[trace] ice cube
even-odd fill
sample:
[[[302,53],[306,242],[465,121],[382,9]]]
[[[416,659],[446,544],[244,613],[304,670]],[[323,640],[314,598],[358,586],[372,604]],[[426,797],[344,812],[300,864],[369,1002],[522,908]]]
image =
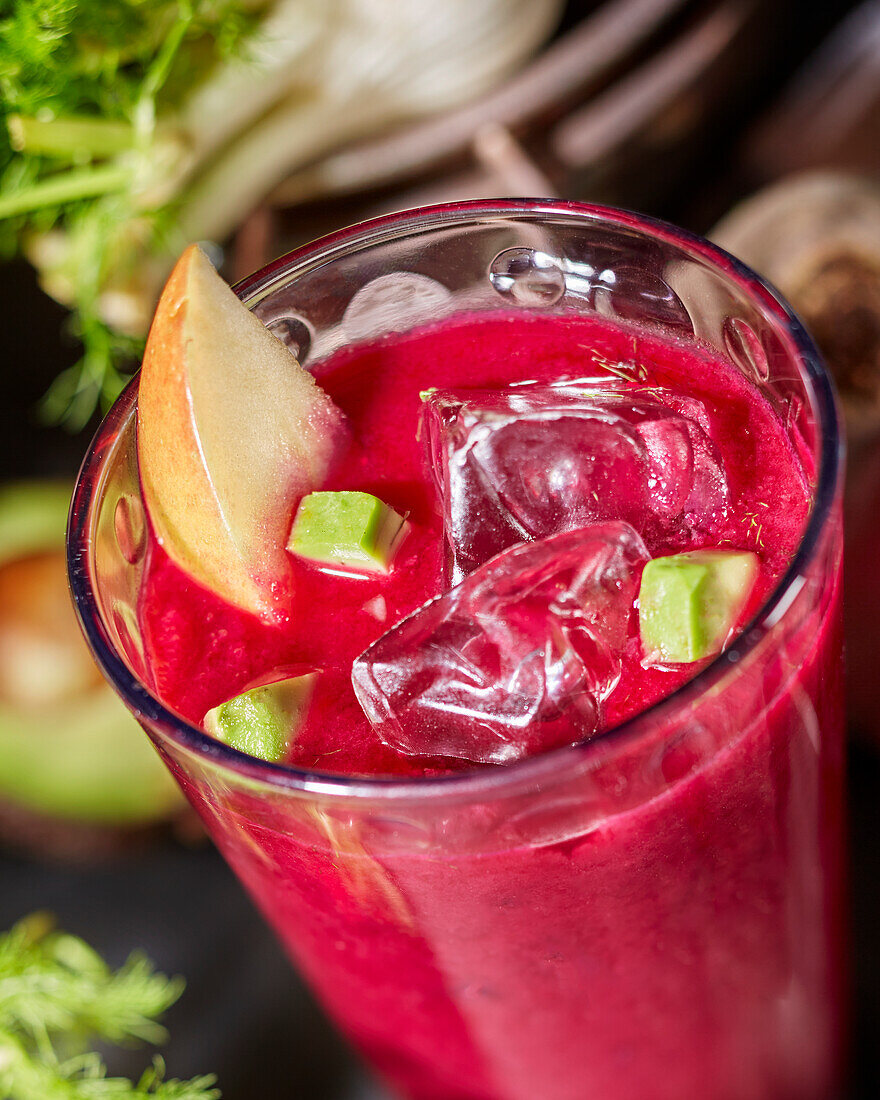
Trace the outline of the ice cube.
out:
[[[602,704],[619,681],[622,655],[628,641],[640,572],[649,555],[633,527],[619,521],[598,524],[511,547],[473,571],[460,585],[435,598],[384,634],[353,663],[352,682],[361,706],[385,743],[407,754],[451,756],[479,763],[503,763],[560,745],[576,743],[594,734],[601,719]]]
[[[616,381],[577,387],[520,386],[498,391],[435,392],[426,399],[425,412],[433,466],[443,499],[446,533],[451,555],[451,579],[453,583],[511,544],[602,521],[621,520],[635,527],[651,547],[658,549],[702,527],[728,507],[728,491],[721,459],[710,434],[707,413],[699,401],[661,389],[628,386]]]

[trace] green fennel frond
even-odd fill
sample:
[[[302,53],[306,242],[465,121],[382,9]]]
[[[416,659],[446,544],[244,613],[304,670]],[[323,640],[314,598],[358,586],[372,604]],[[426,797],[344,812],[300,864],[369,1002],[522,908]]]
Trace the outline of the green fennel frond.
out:
[[[300,201],[370,183],[332,160],[348,143],[463,104],[494,87],[551,34],[562,0],[482,0],[477,4],[435,5],[437,18],[425,21],[418,3],[400,3],[402,17],[389,38],[389,5],[353,0],[0,0],[0,256],[22,253],[34,267],[45,292],[72,311],[70,332],[83,345],[83,357],[53,385],[44,407],[47,417],[77,428],[117,393],[142,344],[163,284],[184,247],[195,241],[225,242],[247,214],[288,179]],[[388,163],[373,181],[409,168]]]
[[[98,402],[106,406],[120,390],[127,368],[143,350],[144,312],[132,317],[130,308],[143,284],[154,285],[156,272],[139,270],[174,221],[173,188],[168,181],[186,160],[186,146],[174,132],[175,113],[185,97],[254,33],[261,4],[230,0],[9,0],[0,4],[0,258],[22,252],[37,266],[45,290],[72,309],[71,332],[83,346],[83,356],[53,388],[43,409],[50,420],[65,420],[73,430],[83,426]]]
[[[145,957],[133,954],[119,970],[113,970],[82,939],[54,930],[50,918],[36,913],[0,937],[0,1095],[6,1100],[132,1100],[139,1097],[154,1097],[163,1100],[213,1100],[220,1095],[213,1087],[213,1078],[203,1077],[188,1081],[164,1080],[164,1065],[158,1058],[137,1084],[109,1076],[102,1058],[88,1049],[95,1040],[119,1044],[139,1040],[154,1043],[164,1040],[165,1032],[157,1019],[181,995],[182,982],[157,973]]]

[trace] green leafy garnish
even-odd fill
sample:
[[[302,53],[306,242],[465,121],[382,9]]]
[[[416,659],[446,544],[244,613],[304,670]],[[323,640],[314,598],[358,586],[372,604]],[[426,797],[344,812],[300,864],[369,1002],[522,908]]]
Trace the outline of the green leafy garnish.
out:
[[[38,268],[44,289],[72,309],[71,329],[85,347],[82,360],[59,378],[47,396],[45,412],[78,428],[88,419],[98,400],[112,401],[123,383],[122,367],[140,352],[157,282],[167,271],[157,255],[181,250],[175,230],[180,191],[189,167],[190,142],[174,121],[185,96],[206,81],[254,29],[260,4],[243,5],[239,0],[15,0],[0,12],[0,255],[23,251]]]
[[[59,378],[47,397],[46,413],[75,427],[85,423],[100,398],[106,405],[123,383],[122,369],[138,355],[162,284],[178,255],[192,242],[224,242],[244,216],[293,173],[295,197],[313,197],[346,184],[312,175],[320,160],[352,140],[457,104],[488,90],[551,31],[558,4],[552,0],[533,5],[547,10],[525,30],[508,17],[506,0],[494,0],[486,12],[455,4],[430,35],[421,21],[402,21],[389,55],[388,5],[310,0],[11,0],[0,4],[0,254],[22,252],[36,267],[44,290],[72,310],[71,327],[85,348],[82,361]]]
[[[33,914],[0,936],[0,1095],[6,1100],[128,1100],[146,1096],[159,1100],[216,1100],[220,1095],[207,1075],[187,1081],[165,1080],[162,1060],[157,1058],[137,1083],[109,1076],[101,1056],[88,1049],[97,1039],[119,1045],[134,1040],[159,1043],[166,1035],[157,1018],[177,1000],[183,988],[182,980],[158,974],[142,955],[132,955],[120,969],[113,971],[83,940],[56,930],[46,914]]]

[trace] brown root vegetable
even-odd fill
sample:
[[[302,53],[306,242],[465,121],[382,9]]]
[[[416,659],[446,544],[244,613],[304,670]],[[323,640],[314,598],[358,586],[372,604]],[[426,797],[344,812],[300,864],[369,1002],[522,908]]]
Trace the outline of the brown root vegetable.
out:
[[[787,178],[734,208],[711,232],[713,239],[774,283],[789,300],[815,338],[838,385],[850,446],[844,504],[846,544],[844,625],[847,657],[847,713],[850,726],[880,745],[880,679],[877,675],[877,624],[880,619],[880,570],[876,567],[880,539],[880,188],[868,181],[835,172],[812,172]]]
[[[816,171],[785,178],[738,205],[715,226],[709,236],[777,286],[807,326],[819,346],[836,381],[843,406],[850,443],[856,447],[880,434],[880,188],[870,181],[840,173]]]

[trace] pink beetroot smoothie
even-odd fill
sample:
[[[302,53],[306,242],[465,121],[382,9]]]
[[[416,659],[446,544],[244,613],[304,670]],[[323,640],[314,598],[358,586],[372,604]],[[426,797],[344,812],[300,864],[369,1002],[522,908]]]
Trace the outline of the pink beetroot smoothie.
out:
[[[426,818],[403,805],[387,835],[367,835],[354,815],[292,810],[243,793],[223,795],[179,774],[219,845],[337,1021],[401,1094],[420,1100],[618,1100],[811,1100],[830,1096],[839,1054],[833,1026],[840,975],[831,945],[838,939],[840,712],[837,560],[829,560],[821,599],[776,648],[760,651],[732,689],[655,723],[638,746],[624,747],[595,774],[579,773],[513,805],[487,797]],[[700,349],[592,318],[515,315],[462,318],[340,352],[314,371],[351,423],[353,444],[327,487],[370,491],[410,518],[411,530],[388,576],[343,577],[294,559],[287,617],[274,624],[260,622],[198,587],[153,546],[141,598],[141,622],[152,686],[166,703],[197,724],[208,709],[273,671],[320,671],[314,696],[288,759],[300,768],[355,775],[434,778],[474,767],[461,759],[402,755],[382,743],[357,705],[350,683],[351,662],[377,637],[444,587],[442,519],[422,431],[420,390],[499,387],[639,369],[639,384],[673,390],[703,401],[726,472],[732,507],[696,539],[674,541],[654,553],[725,545],[757,552],[761,571],[742,622],[765,601],[795,551],[809,512],[812,471],[768,402],[730,366]],[[636,643],[625,651],[621,681],[606,703],[602,724],[611,728],[670,694],[703,666],[644,668]]]

